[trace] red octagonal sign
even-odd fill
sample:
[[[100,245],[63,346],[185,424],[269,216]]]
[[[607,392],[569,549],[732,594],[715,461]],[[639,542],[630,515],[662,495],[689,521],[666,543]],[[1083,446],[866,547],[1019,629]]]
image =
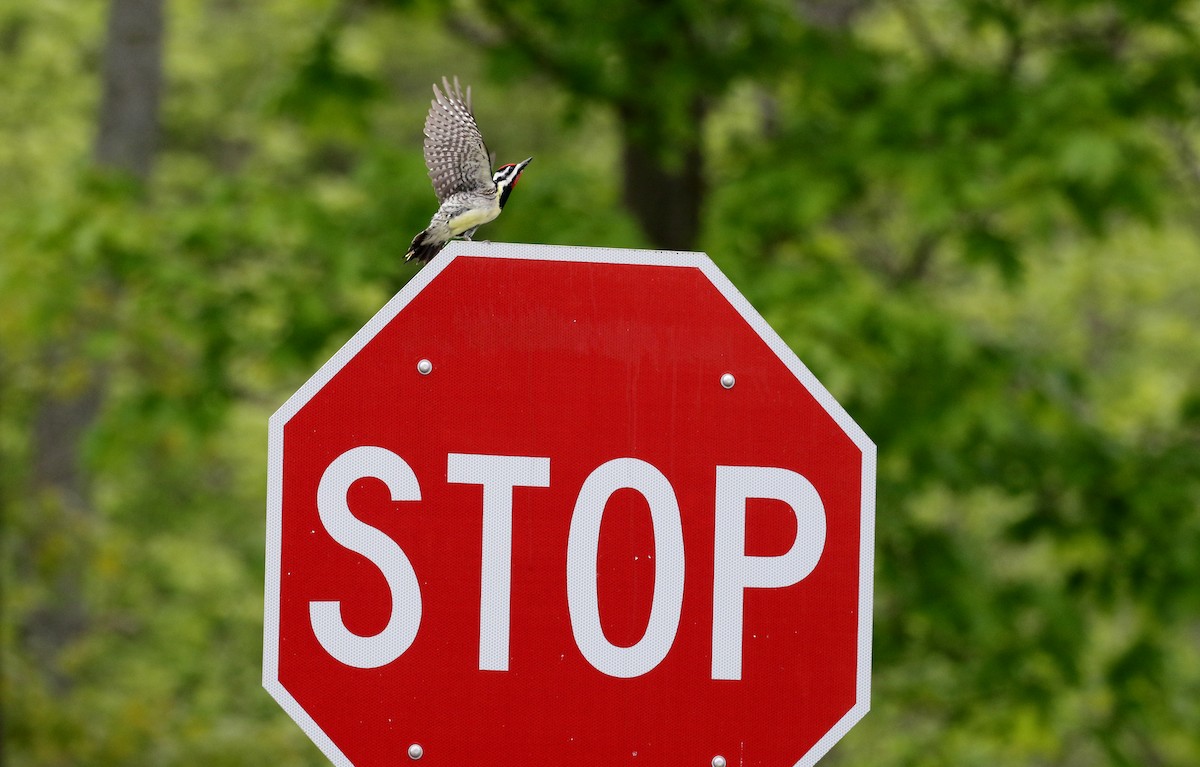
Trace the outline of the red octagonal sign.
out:
[[[337,765],[465,767],[500,763],[550,767],[810,765],[820,758],[868,709],[875,451],[870,440],[704,254],[454,242],[427,266],[272,417],[270,426],[264,686]]]

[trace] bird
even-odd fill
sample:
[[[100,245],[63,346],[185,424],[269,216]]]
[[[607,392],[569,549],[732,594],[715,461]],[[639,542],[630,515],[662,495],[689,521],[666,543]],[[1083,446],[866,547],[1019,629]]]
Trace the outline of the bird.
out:
[[[490,171],[492,160],[472,111],[470,86],[463,90],[456,76],[452,84],[443,76],[441,90],[433,84],[434,97],[424,125],[424,159],[440,206],[427,228],[415,236],[404,259],[425,262],[431,259],[452,239],[459,237],[469,241],[478,227],[495,219],[500,213],[522,173],[533,158],[500,166],[494,173]]]

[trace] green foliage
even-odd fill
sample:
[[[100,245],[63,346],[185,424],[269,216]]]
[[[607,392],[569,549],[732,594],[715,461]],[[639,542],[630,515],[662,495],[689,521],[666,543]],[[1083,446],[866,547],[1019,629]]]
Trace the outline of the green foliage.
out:
[[[3,754],[13,765],[323,763],[298,730],[260,689],[265,418],[416,271],[399,258],[435,203],[421,159],[421,127],[432,81],[455,73],[474,86],[478,121],[500,159],[537,156],[508,209],[482,236],[503,240],[636,247],[651,245],[621,202],[620,155],[630,127],[663,158],[701,151],[706,174],[701,243],[880,446],[873,712],[826,758],[831,765],[1198,764],[1200,719],[1200,291],[1197,19],[1195,0],[970,0],[960,3],[830,0],[724,3],[336,3],[324,1],[170,2],[162,138],[154,175],[145,185],[91,167],[105,4],[14,0],[0,9],[0,550]],[[104,403],[77,450],[90,479],[86,504],[37,488],[34,425],[43,402],[100,388]],[[59,648],[40,645],[29,628],[58,608],[73,574],[80,574],[83,628]]]

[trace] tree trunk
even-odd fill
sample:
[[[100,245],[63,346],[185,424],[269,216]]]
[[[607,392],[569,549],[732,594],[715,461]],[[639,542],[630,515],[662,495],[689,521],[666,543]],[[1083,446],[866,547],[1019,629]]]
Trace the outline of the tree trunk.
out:
[[[623,200],[654,247],[669,250],[694,250],[699,238],[702,208],[707,194],[702,143],[702,127],[706,112],[698,99],[692,109],[692,128],[682,140],[671,145],[661,129],[662,119],[657,115],[625,104],[617,109],[622,129]]]
[[[162,80],[162,54],[164,31],[163,0],[113,0],[109,13],[103,75],[103,97],[100,105],[99,126],[94,152],[95,161],[99,166],[127,172],[143,180],[151,173],[158,137],[159,103]]]
[[[55,667],[59,653],[86,629],[83,561],[95,516],[83,453],[84,443],[100,413],[106,390],[103,365],[89,360],[83,381],[73,386],[46,388],[35,408],[31,430],[31,497],[37,500],[39,511],[51,515],[42,528],[51,530],[50,536],[69,542],[68,549],[50,578],[47,601],[28,616],[23,632],[31,653],[44,664],[51,681],[60,691],[69,687],[70,679]],[[109,13],[103,72],[103,87],[93,159],[99,168],[127,174],[144,181],[152,170],[158,134],[159,101],[162,78],[163,0],[113,0]],[[74,317],[77,332],[43,356],[49,380],[57,380],[59,370],[79,364],[89,330],[87,318]],[[106,275],[92,274],[81,278],[100,280],[111,286],[110,300],[117,302],[120,287]]]

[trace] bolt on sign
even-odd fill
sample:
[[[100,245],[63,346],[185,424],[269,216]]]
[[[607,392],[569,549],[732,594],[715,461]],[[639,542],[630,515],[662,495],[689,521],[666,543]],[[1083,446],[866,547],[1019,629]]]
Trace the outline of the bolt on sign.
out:
[[[871,441],[705,254],[455,242],[423,269],[277,412],[270,421],[265,618],[264,686],[334,764],[359,767],[407,764],[456,767],[501,763],[555,767],[811,766],[867,712],[869,701],[875,449]]]

